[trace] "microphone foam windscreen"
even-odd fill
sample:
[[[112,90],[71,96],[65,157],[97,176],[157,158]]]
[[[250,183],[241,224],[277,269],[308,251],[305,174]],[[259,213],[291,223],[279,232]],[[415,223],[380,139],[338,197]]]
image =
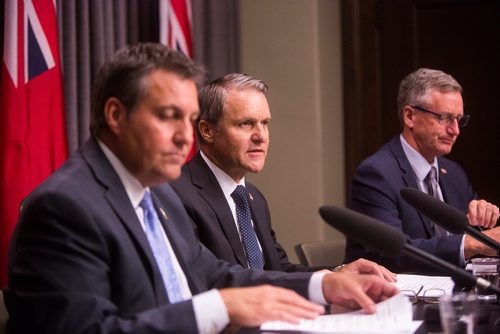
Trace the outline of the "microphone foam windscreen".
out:
[[[402,251],[406,242],[406,238],[402,232],[373,218],[354,211],[349,209],[332,206],[322,206],[319,210],[321,216],[328,224],[341,232],[349,238],[363,245],[367,248],[386,256],[398,256]]]
[[[454,207],[442,201],[414,188],[402,188],[400,191],[401,196],[412,206],[417,210],[425,215],[448,231],[455,234],[465,233],[464,232],[468,223],[466,215]]]

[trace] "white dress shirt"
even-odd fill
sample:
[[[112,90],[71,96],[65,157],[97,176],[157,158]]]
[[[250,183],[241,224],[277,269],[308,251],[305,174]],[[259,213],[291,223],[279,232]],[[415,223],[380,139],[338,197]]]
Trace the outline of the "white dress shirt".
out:
[[[433,164],[429,164],[425,158],[418,152],[414,148],[410,146],[401,133],[400,139],[402,146],[404,152],[414,172],[417,177],[417,182],[421,191],[429,193],[427,182],[425,182],[426,177],[432,167],[436,168],[436,178],[438,183],[437,186],[438,197],[443,201],[443,197],[439,183],[439,168],[437,158],[434,158]],[[464,245],[465,235],[464,235],[461,242],[460,251],[460,264],[465,267]]]
[[[201,151],[200,152],[202,157],[216,177],[217,181],[223,192],[230,209],[241,241],[241,237],[237,220],[236,205],[234,200],[231,195],[239,184],[245,187],[245,178],[243,177],[239,182],[235,182],[233,178],[217,166]],[[262,252],[262,248],[257,235],[257,241],[260,249]],[[254,223],[252,219],[251,220],[252,225],[254,228]]]
[[[181,290],[182,295],[184,299],[192,299],[193,306],[199,333],[217,333],[223,330],[229,323],[229,318],[228,313],[220,293],[215,289],[193,296],[191,292],[185,275],[172,248],[165,231],[161,229],[162,233],[167,245]],[[115,171],[118,175],[134,208],[143,229],[145,230],[143,209],[139,205],[146,191],[150,191],[148,187],[143,187],[141,183],[131,174],[109,148],[102,142],[98,141],[99,145]]]
[[[223,192],[227,202],[230,208],[237,228],[239,233],[239,227],[237,223],[236,212],[236,206],[231,194],[239,184],[245,186],[245,180],[243,177],[238,184],[225,172],[217,166],[201,151],[200,152],[202,157],[214,174]],[[327,302],[322,291],[322,280],[325,273],[316,272],[311,278],[308,286],[309,298],[310,300],[319,304],[327,305]],[[261,247],[260,242],[258,247]]]

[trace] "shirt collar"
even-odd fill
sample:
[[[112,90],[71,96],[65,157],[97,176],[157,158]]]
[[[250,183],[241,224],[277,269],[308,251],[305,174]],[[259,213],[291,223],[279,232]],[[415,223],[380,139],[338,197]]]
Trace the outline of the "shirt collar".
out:
[[[98,139],[98,143],[106,157],[119,177],[134,208],[134,209],[138,207],[143,197],[145,192],[150,189],[147,187],[143,187],[139,180],[130,173],[122,163],[110,149],[103,142]]]
[[[237,183],[225,172],[217,166],[200,150],[201,156],[215,176],[222,190],[227,197],[235,190],[235,188],[239,185],[245,186],[245,179],[244,177]]]
[[[411,166],[419,181],[423,182],[432,167],[436,167],[436,171],[439,171],[438,164],[436,157],[434,159],[433,163],[429,164],[425,158],[417,151],[412,147],[409,144],[405,139],[401,133],[400,139],[402,146],[404,152]],[[437,173],[436,177],[439,181],[439,173]]]

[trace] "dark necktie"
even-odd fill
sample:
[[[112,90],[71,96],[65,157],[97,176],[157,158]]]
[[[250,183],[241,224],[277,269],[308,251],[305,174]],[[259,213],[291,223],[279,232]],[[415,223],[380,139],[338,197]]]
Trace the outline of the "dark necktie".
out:
[[[263,256],[258,244],[257,236],[251,222],[251,216],[247,192],[244,186],[238,185],[231,195],[235,202],[236,206],[236,215],[242,241],[246,254],[248,262],[250,268],[259,269],[263,269],[264,265]]]
[[[437,199],[442,200],[439,198],[438,191],[437,172],[435,167],[431,167],[430,171],[429,172],[426,177],[426,179],[428,190],[428,194],[433,197]],[[436,236],[445,236],[448,234],[447,233],[442,227],[438,225],[433,222]]]
[[[153,204],[150,192],[147,191],[139,205],[143,208],[144,214],[145,232],[161,274],[170,303],[175,303],[183,300],[180,287],[173,265],[172,259],[162,232],[162,228],[156,211]]]

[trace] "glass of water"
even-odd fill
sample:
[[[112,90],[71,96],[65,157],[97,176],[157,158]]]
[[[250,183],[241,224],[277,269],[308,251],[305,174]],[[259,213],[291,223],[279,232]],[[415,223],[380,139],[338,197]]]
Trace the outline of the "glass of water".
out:
[[[472,262],[473,276],[480,277],[488,281],[496,287],[499,287],[499,270],[500,258],[474,258],[470,261]],[[476,287],[476,292],[480,299],[485,300],[496,300],[496,295],[482,290],[482,289]]]

